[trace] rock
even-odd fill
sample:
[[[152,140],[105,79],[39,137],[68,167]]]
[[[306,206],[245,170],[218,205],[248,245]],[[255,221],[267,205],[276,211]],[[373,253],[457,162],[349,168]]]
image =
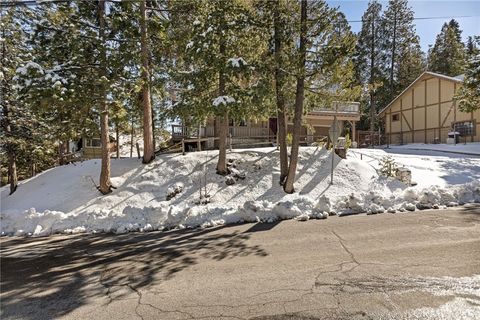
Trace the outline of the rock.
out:
[[[396,213],[396,210],[391,207],[390,206],[387,210],[388,213]]]
[[[404,205],[404,209],[408,211],[415,211],[416,207],[413,203],[408,203]]]
[[[308,214],[304,213],[296,217],[296,220],[299,221],[305,221],[309,220],[309,218]]]
[[[176,183],[175,185],[168,188],[167,191],[166,200],[168,201],[175,197],[178,194],[182,192],[184,187],[182,183]]]
[[[432,207],[432,209],[439,209],[440,208],[438,204],[434,204]]]
[[[239,172],[239,173],[235,175],[235,179],[236,178],[240,180],[244,180],[246,178],[246,174],[242,172]]]
[[[456,202],[451,201],[453,202],[449,202],[445,205],[448,207],[453,207],[458,206],[458,203]]]
[[[420,202],[416,204],[416,208],[420,210],[432,209],[432,205],[428,203],[424,204],[426,203],[420,203]]]
[[[228,185],[234,185],[236,182],[235,178],[231,176],[227,176],[225,182]]]

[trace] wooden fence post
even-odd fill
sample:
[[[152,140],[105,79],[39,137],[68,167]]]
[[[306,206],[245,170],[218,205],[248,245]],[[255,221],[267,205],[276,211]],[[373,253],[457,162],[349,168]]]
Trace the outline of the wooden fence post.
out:
[[[231,153],[232,150],[232,135],[230,132],[229,137],[229,149]]]
[[[184,138],[182,138],[182,155],[185,155],[185,145]]]

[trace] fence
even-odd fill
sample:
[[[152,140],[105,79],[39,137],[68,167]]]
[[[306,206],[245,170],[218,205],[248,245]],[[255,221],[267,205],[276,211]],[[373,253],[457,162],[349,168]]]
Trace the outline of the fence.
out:
[[[447,143],[448,133],[453,130],[450,128],[434,128],[432,129],[422,129],[400,133],[392,133],[387,135],[387,143],[394,145],[398,144],[419,143],[435,144],[436,143]],[[461,143],[465,142],[469,142],[473,139],[469,136],[461,136],[458,138]]]

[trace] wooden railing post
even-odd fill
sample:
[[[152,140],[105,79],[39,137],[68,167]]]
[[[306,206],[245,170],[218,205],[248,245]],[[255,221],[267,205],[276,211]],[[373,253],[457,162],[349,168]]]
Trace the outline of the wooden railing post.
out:
[[[185,155],[185,145],[184,138],[182,138],[182,144],[181,142],[182,146],[182,155]]]

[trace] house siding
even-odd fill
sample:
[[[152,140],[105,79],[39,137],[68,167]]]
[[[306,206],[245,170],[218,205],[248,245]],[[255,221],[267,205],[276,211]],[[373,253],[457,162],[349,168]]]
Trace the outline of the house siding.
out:
[[[475,129],[475,135],[466,137],[467,142],[480,142],[480,110],[470,113],[465,113],[460,111],[454,99],[455,94],[461,86],[460,82],[425,73],[407,90],[395,99],[387,109],[383,110],[381,115],[385,124],[385,131],[387,140],[389,144],[423,143],[431,143],[438,142],[445,143],[448,136],[448,132],[452,131],[453,124],[460,121],[474,121]],[[394,121],[392,117],[397,114],[398,120]]]

